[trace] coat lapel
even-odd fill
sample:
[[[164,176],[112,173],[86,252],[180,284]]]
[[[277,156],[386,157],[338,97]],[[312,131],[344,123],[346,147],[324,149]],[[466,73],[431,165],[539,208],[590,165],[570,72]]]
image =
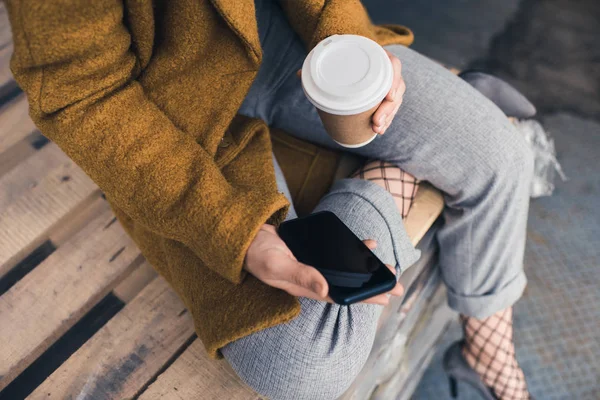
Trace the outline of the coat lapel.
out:
[[[211,2],[228,24],[243,42],[249,53],[256,63],[260,63],[262,58],[262,51],[258,31],[254,0],[211,0]]]

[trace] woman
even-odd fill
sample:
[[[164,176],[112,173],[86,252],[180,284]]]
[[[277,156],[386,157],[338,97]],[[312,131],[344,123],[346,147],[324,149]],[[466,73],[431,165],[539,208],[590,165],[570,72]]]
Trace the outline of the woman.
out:
[[[522,267],[532,159],[522,140],[495,106],[443,68],[407,48],[413,37],[405,27],[373,27],[358,0],[255,1],[250,0],[90,1],[7,0],[15,44],[12,71],[29,98],[31,115],[42,132],[58,144],[103,190],[117,217],[148,259],[178,292],[193,316],[196,329],[211,356],[224,356],[243,379],[260,393],[273,398],[297,399],[337,398],[358,374],[369,352],[386,295],[344,308],[327,302],[327,282],[314,268],[298,263],[277,235],[274,225],[295,215],[282,173],[272,155],[267,124],[319,145],[337,148],[324,131],[315,111],[304,96],[296,73],[309,49],[330,34],[349,33],[370,37],[386,47],[395,69],[394,86],[373,117],[373,130],[382,136],[354,152],[395,165],[440,188],[446,195],[445,225],[438,234],[442,275],[448,287],[450,305],[462,315],[466,341],[453,347],[447,363],[452,376],[468,380],[489,398],[522,399],[530,396],[514,355],[511,305],[520,297],[526,282]],[[316,208],[333,211],[387,263],[404,269],[418,257],[404,232],[396,203],[381,180],[348,179],[337,182]],[[399,286],[390,294],[401,294]]]

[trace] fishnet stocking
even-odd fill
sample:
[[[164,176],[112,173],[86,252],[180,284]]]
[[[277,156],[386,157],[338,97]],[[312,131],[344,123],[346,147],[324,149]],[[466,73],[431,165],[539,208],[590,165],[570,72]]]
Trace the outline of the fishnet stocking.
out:
[[[352,175],[352,177],[372,181],[385,189],[392,194],[394,199],[403,219],[407,216],[418,189],[419,182],[416,178],[402,170],[393,164],[382,161],[376,160],[367,163]]]
[[[515,356],[513,337],[512,307],[501,311],[483,320],[479,320],[472,317],[460,316],[463,327],[465,342],[463,349],[463,355],[471,367],[479,374],[486,385],[491,388],[498,399],[505,400],[518,400],[530,398],[523,372],[519,366]]]

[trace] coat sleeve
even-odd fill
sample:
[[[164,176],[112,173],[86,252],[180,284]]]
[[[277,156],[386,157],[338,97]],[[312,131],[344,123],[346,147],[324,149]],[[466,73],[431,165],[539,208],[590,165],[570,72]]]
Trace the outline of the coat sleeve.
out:
[[[360,0],[278,0],[293,28],[302,39],[309,51],[322,40],[329,36],[336,34],[353,34],[367,37],[378,42],[380,45],[397,44],[410,45],[414,38],[412,33],[408,28],[397,25],[374,25]]]
[[[111,202],[124,212],[135,222],[164,237],[181,242],[192,250],[204,264],[231,282],[239,283],[243,277],[242,266],[246,250],[261,225],[277,212],[281,213],[287,204],[279,193],[259,193],[254,189],[229,183],[212,156],[189,135],[182,131],[146,96],[137,76],[140,70],[137,58],[133,52],[130,34],[123,23],[124,13],[123,4],[117,0],[7,0],[15,47],[11,67],[16,80],[26,93],[30,104],[30,115],[42,133],[51,139],[95,181]]]

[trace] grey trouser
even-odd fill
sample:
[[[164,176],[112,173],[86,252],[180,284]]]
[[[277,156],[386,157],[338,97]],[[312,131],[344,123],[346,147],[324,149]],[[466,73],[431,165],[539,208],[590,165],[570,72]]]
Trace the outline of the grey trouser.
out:
[[[440,249],[440,265],[443,279],[448,288],[448,305],[462,314],[483,318],[512,305],[519,299],[527,282],[522,269],[530,183],[533,172],[533,158],[523,139],[499,109],[468,85],[441,66],[403,46],[388,46],[388,50],[401,60],[407,88],[403,104],[386,134],[361,148],[348,150],[367,157],[391,162],[420,179],[430,182],[445,193],[444,224],[437,236]],[[221,350],[238,375],[259,393],[275,399],[332,399],[341,395],[357,375],[365,362],[373,342],[381,306],[360,304],[341,306],[300,298],[302,312],[293,321],[261,331],[227,345]],[[341,149],[327,135],[313,106],[306,99],[296,72],[300,68],[306,52],[276,3],[270,0],[256,1],[260,37],[263,50],[263,62],[257,78],[240,109],[240,113],[265,120],[271,126],[280,128],[297,137],[332,148]],[[362,239],[375,239],[379,244],[375,252],[384,261],[404,271],[419,255],[411,246],[392,198],[386,191],[371,182],[346,179],[336,183],[314,211],[332,210]],[[289,195],[283,176],[275,162],[280,190]],[[296,217],[292,208],[289,218]]]

